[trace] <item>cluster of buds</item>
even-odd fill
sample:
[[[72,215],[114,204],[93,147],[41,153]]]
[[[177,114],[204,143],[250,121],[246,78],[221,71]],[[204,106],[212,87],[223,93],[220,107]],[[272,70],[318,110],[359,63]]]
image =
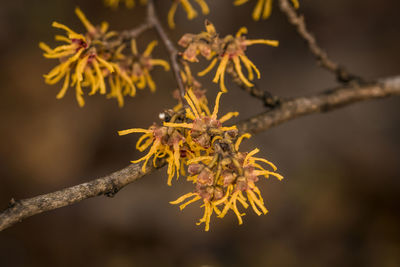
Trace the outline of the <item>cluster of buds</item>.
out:
[[[272,8],[273,0],[257,0],[257,3],[254,9],[252,14],[252,18],[256,21],[260,20],[260,18],[264,19],[264,20],[269,18],[271,14]],[[235,6],[239,6],[249,1],[250,0],[234,0],[234,4]],[[296,9],[299,8],[299,4],[298,0],[291,0],[291,1],[293,5]]]
[[[185,175],[187,170],[187,180],[195,184],[194,191],[184,195],[170,204],[180,204],[180,209],[184,208],[189,204],[199,200],[203,200],[204,214],[197,224],[205,223],[205,230],[208,231],[212,214],[216,213],[218,217],[223,218],[230,209],[237,215],[240,224],[242,224],[242,218],[244,214],[239,212],[237,201],[245,208],[249,207],[247,200],[258,215],[267,213],[260,191],[255,184],[261,176],[267,177],[274,176],[282,180],[282,176],[275,172],[277,167],[265,159],[254,157],[258,150],[258,148],[248,153],[239,152],[239,146],[244,138],[250,138],[249,134],[240,135],[236,126],[222,126],[225,122],[234,117],[238,116],[238,112],[230,112],[218,119],[219,102],[223,92],[218,93],[212,113],[201,99],[205,98],[203,94],[196,95],[191,88],[184,97],[188,106],[177,111],[171,110],[164,113],[162,117],[164,121],[162,126],[154,125],[148,129],[132,129],[120,131],[120,135],[138,132],[144,133],[138,141],[136,146],[138,150],[143,151],[149,147],[148,153],[144,157],[132,162],[137,163],[143,161],[142,171],[146,171],[147,163],[152,159],[154,167],[157,163],[157,159],[166,158],[168,165],[168,185],[170,185],[174,176]],[[268,170],[261,166],[258,162],[266,163],[272,170]]]
[[[107,93],[105,79],[108,78],[109,86],[107,98],[117,98],[120,107],[124,105],[123,96],[128,95],[133,97],[136,93],[136,86],[141,89],[147,86],[153,91],[155,90],[155,84],[151,78],[150,73],[154,66],[161,65],[165,70],[169,70],[169,65],[166,61],[159,59],[153,59],[150,54],[157,43],[151,42],[143,54],[138,54],[135,41],[125,35],[112,31],[108,31],[108,25],[105,21],[99,26],[95,27],[88,20],[79,8],[76,8],[75,12],[84,25],[87,31],[86,34],[79,34],[64,25],[57,22],[53,22],[53,27],[65,30],[67,34],[66,36],[56,35],[55,39],[67,44],[58,46],[53,49],[44,43],[40,42],[40,46],[44,51],[45,58],[54,58],[59,60],[60,64],[51,70],[45,77],[45,82],[49,84],[55,84],[64,78],[64,82],[61,90],[57,95],[57,99],[63,98],[68,88],[74,86],[78,103],[82,107],[85,103],[83,97],[85,87],[91,88],[89,95],[98,93],[103,94]],[[130,43],[131,49],[126,49],[127,43]]]
[[[235,73],[243,83],[245,85],[249,87],[255,86],[248,80],[254,80],[254,71],[259,79],[260,77],[260,73],[256,66],[249,59],[245,53],[247,47],[256,44],[264,44],[277,47],[279,42],[275,40],[263,40],[265,39],[248,40],[243,34],[247,34],[247,28],[243,27],[237,32],[235,36],[228,35],[223,38],[220,38],[216,31],[214,26],[208,21],[205,22],[206,31],[198,34],[186,34],[179,40],[178,44],[186,49],[182,53],[182,57],[186,60],[192,62],[198,62],[197,56],[200,55],[211,62],[206,69],[198,73],[199,76],[203,76],[212,70],[219,61],[219,63],[213,81],[215,83],[219,83],[220,87],[223,92],[227,91],[224,80],[225,80],[225,72],[228,70]],[[247,71],[247,77],[243,74],[242,67],[242,63]]]

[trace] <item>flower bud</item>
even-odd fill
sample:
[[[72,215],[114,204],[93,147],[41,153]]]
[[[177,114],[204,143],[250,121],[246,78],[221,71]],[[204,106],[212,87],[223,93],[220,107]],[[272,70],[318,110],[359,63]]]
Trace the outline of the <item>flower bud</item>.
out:
[[[178,46],[179,45],[183,47],[187,47],[193,40],[194,35],[192,34],[184,34],[178,42]]]
[[[215,187],[214,190],[214,200],[218,200],[222,198],[223,198],[224,194],[223,189],[220,187]]]
[[[214,175],[212,171],[208,168],[204,168],[200,173],[197,178],[197,182],[200,184],[205,185],[212,185],[214,181]]]
[[[243,191],[247,190],[248,187],[247,182],[245,177],[241,176],[237,178],[236,184],[236,188],[239,190]]]
[[[194,175],[199,174],[203,167],[203,165],[201,164],[190,164],[188,167],[188,171],[190,175]]]
[[[214,188],[211,186],[200,186],[200,185],[196,187],[196,191],[199,195],[201,197],[206,200],[210,201],[212,197],[214,192]]]
[[[224,170],[221,175],[223,179],[223,183],[224,187],[226,187],[231,184],[235,181],[235,176],[232,171],[226,170]]]

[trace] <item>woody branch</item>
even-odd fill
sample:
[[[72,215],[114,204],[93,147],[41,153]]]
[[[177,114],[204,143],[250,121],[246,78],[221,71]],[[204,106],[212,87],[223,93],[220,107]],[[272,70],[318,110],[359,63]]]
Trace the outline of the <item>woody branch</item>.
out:
[[[314,95],[297,98],[283,102],[280,106],[275,109],[261,113],[237,124],[239,131],[255,134],[294,119],[307,115],[327,112],[359,102],[364,101],[390,97],[391,96],[400,96],[400,76],[395,76],[364,85],[343,86]],[[129,184],[165,165],[165,161],[161,161],[157,168],[150,166],[147,167],[146,172],[141,171],[142,163],[132,164],[125,168],[103,177],[81,184],[63,189],[55,192],[17,201],[13,199],[9,202],[9,207],[0,213],[0,231],[10,227],[19,221],[38,214],[74,204],[86,199],[102,195],[113,196],[124,187]]]

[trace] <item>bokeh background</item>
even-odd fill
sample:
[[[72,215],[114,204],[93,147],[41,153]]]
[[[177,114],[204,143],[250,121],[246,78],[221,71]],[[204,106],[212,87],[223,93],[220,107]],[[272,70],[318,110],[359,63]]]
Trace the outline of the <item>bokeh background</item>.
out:
[[[394,98],[353,105],[334,112],[301,118],[261,133],[245,143],[244,148],[251,149],[257,146],[262,150],[261,155],[276,163],[285,180],[281,182],[272,179],[259,182],[270,213],[259,218],[249,210],[241,227],[232,214],[223,219],[213,219],[209,233],[194,224],[203,214],[196,203],[182,211],[168,202],[191,190],[191,185],[181,180],[168,188],[164,169],[126,187],[113,198],[99,197],[74,205],[30,218],[0,233],[0,266],[297,266],[400,266],[400,157],[399,98]],[[53,191],[105,175],[124,167],[140,155],[133,149],[138,136],[133,135],[118,137],[115,131],[135,127],[146,127],[158,119],[158,113],[176,104],[170,94],[176,86],[171,73],[155,70],[152,75],[159,87],[155,95],[147,89],[139,92],[135,98],[127,99],[124,109],[118,108],[116,102],[100,96],[87,97],[85,109],[78,108],[72,89],[62,101],[54,99],[61,85],[47,86],[42,77],[57,61],[44,59],[38,45],[40,40],[54,45],[53,36],[59,32],[50,26],[55,19],[79,31],[84,29],[72,11],[78,4],[94,24],[106,19],[114,30],[122,30],[134,27],[143,19],[145,8],[113,11],[102,6],[101,0],[83,1],[53,0],[2,0],[0,11],[0,135],[0,206],[4,209],[11,198],[21,199]],[[332,58],[368,80],[400,73],[400,22],[398,18],[399,2],[395,0],[378,1],[368,0],[301,0],[300,12],[305,14],[309,27]],[[210,1],[211,13],[208,17],[223,35],[236,32],[239,27],[245,25],[249,28],[249,38],[267,38],[280,40],[280,47],[253,46],[248,50],[249,56],[262,71],[260,86],[282,97],[292,97],[310,94],[336,86],[334,76],[318,67],[306,46],[275,5],[272,16],[268,21],[253,22],[250,15],[256,0],[235,8],[230,1]],[[239,110],[243,119],[265,110],[260,103],[228,82],[229,93],[222,97],[222,111]],[[183,33],[202,31],[204,16],[188,22],[181,7],[176,15],[177,29],[168,33],[175,42]],[[207,76],[202,80],[211,100],[216,96],[217,86],[209,82],[212,76]],[[156,37],[155,32],[149,32],[139,38],[139,50]],[[158,1],[157,7],[164,23],[170,1]],[[165,58],[165,49],[160,44],[154,54]],[[192,67],[198,70],[205,66],[203,62]]]

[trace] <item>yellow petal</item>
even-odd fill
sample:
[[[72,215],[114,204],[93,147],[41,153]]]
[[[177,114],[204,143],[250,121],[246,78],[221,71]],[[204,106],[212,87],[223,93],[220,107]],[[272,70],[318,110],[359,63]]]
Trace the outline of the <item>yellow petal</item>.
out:
[[[75,10],[75,12],[78,17],[84,25],[86,29],[90,32],[94,32],[95,31],[95,27],[91,24],[83,13],[80,8],[76,7]]]

